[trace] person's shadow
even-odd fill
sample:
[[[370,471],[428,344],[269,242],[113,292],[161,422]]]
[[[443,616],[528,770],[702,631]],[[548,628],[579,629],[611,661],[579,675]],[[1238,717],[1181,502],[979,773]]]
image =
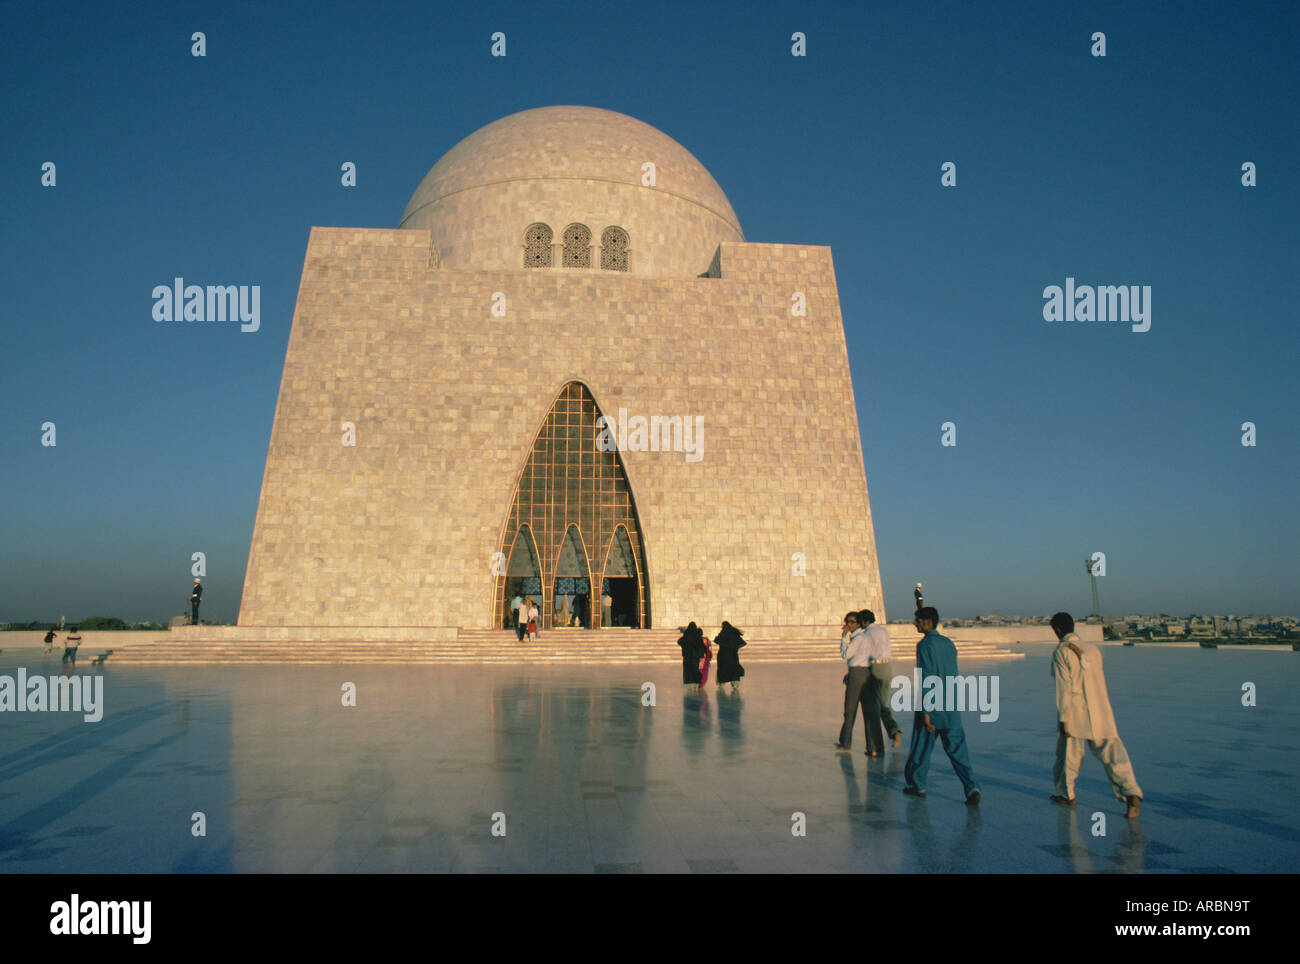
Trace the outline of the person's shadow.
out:
[[[707,690],[701,689],[698,693],[690,689],[684,689],[682,701],[682,726],[681,730],[683,747],[692,754],[698,755],[703,748],[705,739],[712,727],[712,713]]]
[[[1058,835],[1071,863],[1072,870],[1078,874],[1090,874],[1112,870],[1107,867],[1098,867],[1099,855],[1093,853],[1091,846],[1096,839],[1092,834],[1092,809],[1060,806],[1058,816]],[[1124,825],[1117,838],[1115,845],[1116,853],[1109,859],[1115,864],[1114,871],[1127,874],[1143,873],[1147,841],[1138,820],[1129,820],[1121,816],[1106,814],[1108,835],[1116,819],[1122,820]]]
[[[1127,874],[1143,873],[1145,866],[1145,855],[1148,841],[1143,832],[1139,820],[1123,818],[1124,828],[1116,844],[1117,854],[1112,858],[1117,865],[1116,871]]]
[[[1077,874],[1091,874],[1095,872],[1092,853],[1089,847],[1090,838],[1083,835],[1078,823],[1080,816],[1077,807],[1059,806],[1057,817],[1058,836],[1071,864],[1072,870]]]
[[[719,687],[717,693],[717,702],[718,728],[722,749],[725,756],[736,756],[744,747],[746,739],[742,724],[743,708],[743,698],[738,691],[728,692]]]
[[[930,807],[936,802],[925,798],[906,797],[906,820],[911,830],[912,844],[916,852],[920,871],[927,873],[964,873],[970,871],[975,856],[977,839],[982,828],[982,815],[978,806],[966,807],[964,822],[957,836],[945,852],[933,830],[930,815]]]

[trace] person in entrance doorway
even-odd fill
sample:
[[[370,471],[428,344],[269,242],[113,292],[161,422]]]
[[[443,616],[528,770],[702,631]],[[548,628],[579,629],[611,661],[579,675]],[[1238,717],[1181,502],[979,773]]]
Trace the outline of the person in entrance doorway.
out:
[[[518,641],[522,643],[525,629],[525,619],[526,613],[520,613],[523,606],[523,599],[520,595],[516,594],[511,601],[511,611],[512,621],[515,627]]]
[[[539,610],[531,596],[528,601],[527,616],[527,631],[530,642],[536,642],[538,637],[538,632],[540,616]]]
[[[1076,805],[1074,788],[1084,755],[1085,744],[1103,765],[1116,798],[1127,806],[1126,818],[1138,818],[1142,794],[1125,747],[1118,733],[1107,691],[1101,652],[1096,646],[1085,642],[1074,632],[1074,621],[1068,613],[1058,611],[1049,621],[1060,642],[1053,655],[1052,672],[1055,680],[1058,726],[1055,763],[1053,771],[1056,793],[1050,797],[1054,803],[1069,806]]]
[[[517,628],[519,640],[523,642],[527,636],[528,630],[528,614],[531,603],[531,597],[522,600],[519,608],[517,612]]]
[[[941,742],[963,787],[966,805],[973,806],[979,804],[981,792],[973,775],[960,714],[955,708],[942,708],[927,712],[918,708],[914,714],[911,746],[904,770],[905,785],[903,793],[921,798],[926,795],[925,784],[932,752],[937,738]],[[933,677],[940,678],[940,694],[947,694],[951,689],[948,680],[959,675],[956,649],[951,639],[938,633],[939,615],[934,607],[921,607],[915,614],[914,626],[924,635],[917,645],[917,665],[923,680]]]
[[[602,627],[608,627],[612,625],[612,597],[607,589],[601,596]]]

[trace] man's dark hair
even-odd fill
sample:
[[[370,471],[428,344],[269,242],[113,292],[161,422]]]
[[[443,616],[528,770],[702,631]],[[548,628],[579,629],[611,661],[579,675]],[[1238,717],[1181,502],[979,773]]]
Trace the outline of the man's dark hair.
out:
[[[869,625],[875,622],[874,612],[869,609],[863,609],[857,613],[858,621],[863,625]]]
[[[1059,637],[1061,637],[1074,631],[1075,625],[1073,618],[1066,612],[1061,611],[1054,614],[1050,620],[1050,624]]]
[[[851,618],[857,622],[859,618],[859,611],[850,611],[845,615],[844,620],[846,622]]]
[[[915,618],[929,620],[933,622],[937,628],[939,621],[939,615],[935,607],[927,606],[916,609]]]

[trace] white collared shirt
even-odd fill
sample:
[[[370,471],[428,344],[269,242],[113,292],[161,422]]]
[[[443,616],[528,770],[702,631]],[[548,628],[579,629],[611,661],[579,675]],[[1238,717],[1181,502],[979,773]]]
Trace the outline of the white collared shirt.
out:
[[[864,631],[867,637],[867,642],[866,646],[869,657],[871,663],[891,661],[891,645],[888,631],[878,623],[872,623]]]
[[[851,633],[842,637],[841,644],[841,656],[846,660],[849,667],[869,667],[868,638],[865,631],[860,628]]]

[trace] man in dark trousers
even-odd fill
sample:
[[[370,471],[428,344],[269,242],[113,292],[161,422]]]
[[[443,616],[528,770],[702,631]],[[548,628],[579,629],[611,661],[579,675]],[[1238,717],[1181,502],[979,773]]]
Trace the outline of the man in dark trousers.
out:
[[[512,621],[514,622],[517,634],[517,641],[523,642],[526,620],[521,618],[521,610],[524,604],[523,597],[517,593],[512,599],[510,608]]]
[[[861,610],[858,615],[859,625],[863,627],[867,637],[872,679],[868,686],[878,703],[881,720],[894,748],[900,746],[902,733],[889,706],[890,690],[892,678],[891,659],[892,648],[887,629],[876,622],[873,610]]]
[[[202,587],[198,578],[194,578],[194,586],[190,597],[191,617],[191,621],[190,625],[198,625],[199,620],[198,615],[202,592]]]
[[[834,745],[836,750],[847,752],[851,746],[851,737],[860,704],[871,696],[869,685],[871,677],[868,638],[860,622],[859,612],[846,613],[842,627],[841,656],[846,661],[848,672],[844,678],[845,688],[843,721],[838,740]],[[863,712],[867,741],[867,753],[871,752],[872,717],[864,704]]]
[[[966,804],[970,807],[979,803],[981,792],[975,780],[968,753],[960,713],[954,708],[944,706],[948,678],[958,676],[957,651],[951,639],[938,633],[939,616],[935,607],[921,607],[915,614],[914,626],[924,637],[917,643],[917,663],[923,683],[930,678],[937,678],[940,686],[940,708],[927,712],[923,710],[922,693],[914,693],[914,717],[910,752],[904,770],[905,785],[903,793],[918,797],[926,796],[925,783],[932,751],[937,737],[941,741],[955,772],[963,786]]]

